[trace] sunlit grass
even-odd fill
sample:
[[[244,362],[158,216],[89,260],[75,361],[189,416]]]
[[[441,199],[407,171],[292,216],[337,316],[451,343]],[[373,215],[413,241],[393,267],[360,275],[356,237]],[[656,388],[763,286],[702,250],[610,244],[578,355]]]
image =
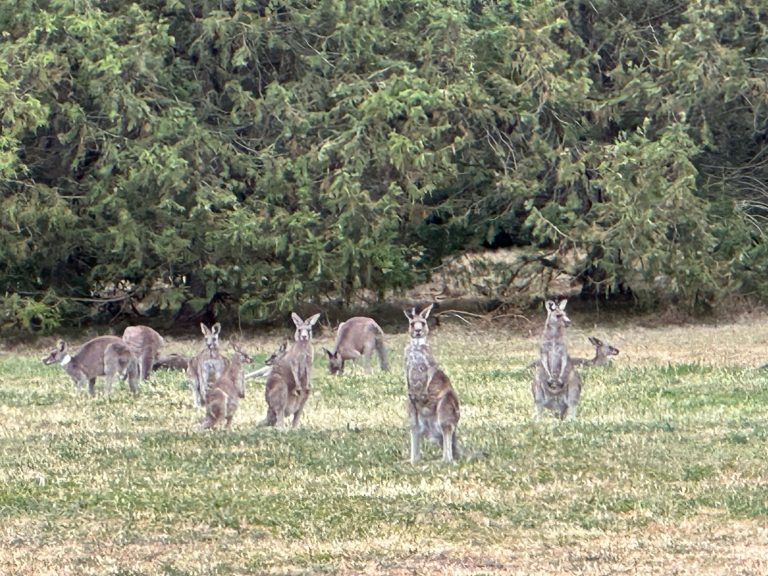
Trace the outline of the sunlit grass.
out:
[[[735,557],[748,569],[764,567],[765,549],[750,544],[768,512],[765,495],[768,375],[755,367],[765,362],[757,353],[768,338],[763,329],[729,325],[666,329],[614,327],[606,334],[622,351],[612,366],[583,370],[584,391],[577,421],[531,420],[530,371],[524,367],[536,356],[537,339],[501,330],[468,330],[450,326],[432,332],[432,346],[462,399],[461,441],[467,457],[454,465],[442,465],[437,447],[428,445],[418,466],[409,465],[401,356],[405,335],[388,336],[392,372],[352,370],[340,379],[326,375],[324,358],[317,353],[314,391],[299,430],[255,429],[265,412],[262,383],[251,381],[232,432],[198,430],[201,414],[191,407],[191,397],[181,373],[157,372],[135,399],[120,385],[111,399],[80,396],[59,366],[43,367],[38,349],[0,357],[0,574],[111,574],[496,573],[555,574],[594,570],[595,557],[606,570],[630,564],[685,574],[716,574]],[[586,335],[595,331],[573,329],[568,339],[575,354],[589,355]],[[277,341],[262,338],[249,342],[261,359]],[[717,541],[702,540],[700,525],[719,534]],[[668,532],[675,525],[676,544],[659,535]],[[754,350],[752,363],[743,350]]]

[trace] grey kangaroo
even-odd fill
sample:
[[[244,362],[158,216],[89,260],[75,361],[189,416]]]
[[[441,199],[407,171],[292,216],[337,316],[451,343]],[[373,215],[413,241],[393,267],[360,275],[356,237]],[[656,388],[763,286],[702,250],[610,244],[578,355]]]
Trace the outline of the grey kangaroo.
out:
[[[608,364],[610,360],[610,356],[618,355],[620,351],[613,346],[598,339],[598,338],[590,336],[589,339],[590,343],[595,347],[595,356],[592,358],[572,358],[572,361],[575,366],[602,366]]]
[[[85,343],[80,348],[73,356],[68,353],[68,347],[65,341],[59,340],[57,344],[42,361],[47,365],[59,363],[75,382],[78,391],[82,390],[87,383],[89,394],[93,396],[95,392],[95,383],[98,376],[106,376],[105,392],[108,397],[111,393],[113,381],[116,376],[128,380],[129,389],[133,393],[138,392],[140,376],[140,370],[138,362],[130,348],[121,338],[114,336],[99,336]]]
[[[246,380],[254,378],[268,377],[274,365],[278,360],[284,356],[287,350],[287,343],[283,342],[270,356],[265,359],[264,366],[261,368],[245,375]]]
[[[157,359],[160,348],[164,345],[164,339],[160,334],[150,327],[141,325],[136,326],[130,326],[125,329],[123,333],[122,338],[131,348],[134,354],[140,362],[141,374],[141,379],[146,380],[151,374],[154,364]]]
[[[221,325],[217,322],[209,329],[205,324],[201,323],[201,328],[204,338],[204,346],[197,355],[190,359],[186,373],[192,389],[194,406],[202,406],[205,401],[207,391],[210,385],[222,376],[227,367],[228,363],[219,351],[219,337],[221,330]]]
[[[545,408],[552,410],[561,419],[565,417],[575,418],[581,392],[581,379],[568,355],[565,339],[565,329],[571,322],[565,312],[567,300],[563,300],[558,304],[551,300],[546,302],[547,316],[539,360],[535,365],[534,379],[532,385],[532,392],[534,400],[534,417],[538,419]]]
[[[409,322],[409,330],[410,340],[404,351],[404,362],[408,399],[408,414],[411,440],[410,459],[412,465],[420,459],[420,440],[425,437],[432,439],[442,447],[443,461],[447,463],[460,456],[457,434],[460,412],[459,400],[447,375],[438,365],[427,343],[428,327],[427,320],[433,305],[430,305],[417,314],[415,309],[403,311]]]
[[[231,429],[232,420],[239,404],[239,400],[245,397],[245,387],[243,369],[243,364],[251,363],[251,357],[233,342],[232,345],[234,353],[224,374],[208,389],[205,400],[206,410],[206,417],[202,423],[202,429],[211,428],[219,423],[224,422],[227,430]]]
[[[316,314],[304,321],[296,313],[292,313],[292,319],[296,327],[294,342],[288,350],[274,363],[267,379],[265,390],[265,398],[268,408],[266,417],[258,426],[275,426],[282,427],[285,417],[293,416],[292,427],[298,426],[305,405],[311,391],[311,373],[313,357],[313,348],[311,344],[312,328],[319,318],[320,314]]]
[[[352,317],[339,325],[333,351],[323,348],[329,360],[328,366],[330,374],[342,374],[344,369],[345,361],[362,358],[366,372],[371,372],[371,358],[375,350],[378,355],[381,369],[385,371],[389,370],[387,354],[384,343],[384,334],[382,329],[373,319],[366,317]]]

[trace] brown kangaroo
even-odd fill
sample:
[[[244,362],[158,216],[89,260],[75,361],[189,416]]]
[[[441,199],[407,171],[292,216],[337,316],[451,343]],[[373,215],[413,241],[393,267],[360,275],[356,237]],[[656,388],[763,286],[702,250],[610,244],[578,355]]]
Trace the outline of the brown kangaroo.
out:
[[[589,359],[585,358],[572,358],[573,364],[577,366],[602,366],[608,364],[610,360],[610,356],[614,356],[619,354],[619,350],[611,345],[602,341],[595,337],[590,336],[589,339],[590,343],[595,347],[595,356]]]
[[[160,349],[164,344],[164,339],[160,334],[150,327],[141,325],[127,327],[123,333],[122,338],[131,348],[134,354],[140,363],[141,373],[141,379],[145,380],[149,378]]]
[[[448,377],[438,365],[427,343],[428,328],[427,319],[433,305],[430,305],[417,314],[415,309],[403,311],[409,322],[409,330],[410,340],[404,351],[404,361],[408,398],[408,413],[411,443],[410,460],[412,464],[420,459],[420,440],[426,436],[438,443],[442,448],[444,462],[449,462],[460,456],[457,433],[460,416],[459,400]]]
[[[201,330],[204,336],[204,345],[200,352],[189,361],[186,373],[192,389],[194,406],[200,406],[204,404],[207,391],[210,385],[222,376],[227,366],[227,361],[221,354],[219,348],[219,337],[221,330],[221,325],[217,322],[209,329],[205,324],[201,323]]]
[[[105,392],[107,396],[111,395],[113,381],[115,376],[128,380],[129,389],[133,394],[138,392],[140,373],[140,368],[137,360],[130,348],[121,338],[114,336],[99,336],[85,343],[80,348],[73,356],[68,353],[68,347],[65,341],[59,340],[56,347],[51,350],[48,356],[42,359],[43,363],[47,365],[59,363],[75,382],[78,391],[82,390],[87,383],[90,396],[95,395],[95,383],[98,376],[106,376],[105,387]]]
[[[208,390],[206,396],[206,417],[202,424],[203,429],[211,428],[220,422],[225,421],[227,430],[231,429],[232,419],[239,405],[239,399],[245,398],[245,391],[243,365],[251,362],[251,357],[236,345],[231,343],[234,353],[225,372]]]
[[[292,427],[298,426],[305,405],[311,391],[311,372],[313,357],[313,349],[311,344],[312,328],[319,318],[320,314],[316,314],[304,321],[296,314],[292,312],[292,318],[296,327],[293,344],[284,355],[276,360],[267,378],[265,389],[265,397],[268,408],[266,417],[258,426],[274,426],[283,427],[284,417],[293,416]]]
[[[371,372],[371,358],[375,350],[378,355],[381,369],[385,371],[389,370],[387,354],[384,344],[384,334],[382,329],[373,319],[366,317],[352,317],[339,325],[333,351],[323,348],[329,359],[328,367],[330,374],[342,374],[344,369],[345,361],[362,358],[366,372]]]
[[[563,300],[558,304],[551,300],[546,302],[547,318],[545,324],[544,335],[540,350],[539,361],[535,363],[535,371],[532,386],[532,393],[534,400],[534,417],[538,419],[545,408],[552,410],[561,419],[565,417],[575,418],[581,392],[581,379],[568,355],[565,339],[565,328],[570,325],[570,320],[565,312],[567,300]]]

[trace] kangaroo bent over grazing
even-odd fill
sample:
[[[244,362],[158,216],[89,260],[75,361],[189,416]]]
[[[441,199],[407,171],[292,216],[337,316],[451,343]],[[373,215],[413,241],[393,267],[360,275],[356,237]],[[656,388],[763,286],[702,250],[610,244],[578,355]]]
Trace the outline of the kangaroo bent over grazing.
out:
[[[239,405],[239,399],[245,398],[245,387],[242,365],[251,362],[251,357],[236,345],[231,343],[234,353],[224,374],[208,389],[205,400],[206,410],[206,417],[202,424],[202,429],[208,429],[225,420],[227,430],[231,429],[232,419]]]
[[[311,372],[313,356],[313,349],[311,344],[312,328],[319,318],[320,314],[316,314],[304,321],[296,314],[292,312],[292,318],[296,327],[294,343],[283,356],[277,359],[268,376],[265,388],[265,399],[268,407],[267,416],[258,426],[282,426],[285,417],[293,416],[292,427],[298,426],[305,405],[311,390]]]
[[[95,383],[98,376],[106,376],[105,392],[108,397],[111,393],[113,381],[115,376],[128,380],[129,387],[132,393],[136,393],[138,389],[140,376],[140,370],[138,362],[131,349],[122,339],[115,336],[99,336],[87,342],[72,356],[68,353],[68,346],[63,340],[59,340],[56,347],[52,349],[47,357],[42,360],[45,365],[59,363],[75,382],[78,391],[82,390],[87,382],[89,395],[95,395]]]
[[[410,340],[404,351],[405,376],[407,387],[411,445],[410,456],[411,463],[415,463],[420,457],[420,442],[423,437],[431,438],[442,447],[444,463],[460,457],[457,434],[457,428],[460,417],[459,401],[448,377],[438,365],[427,343],[428,327],[427,320],[433,304],[416,314],[415,308],[404,312],[409,321],[409,330]]]
[[[603,342],[597,338],[590,336],[589,339],[590,343],[595,347],[595,356],[589,359],[585,358],[573,358],[572,361],[575,366],[602,366],[609,363],[610,356],[614,356],[619,354],[619,350],[611,345]]]
[[[130,326],[125,329],[123,333],[122,338],[131,348],[134,354],[139,361],[141,370],[141,379],[145,380],[150,376],[159,351],[164,344],[164,339],[158,332],[147,326],[139,325],[137,326]]]
[[[329,359],[328,369],[331,375],[343,373],[345,361],[362,357],[364,366],[368,373],[371,369],[371,358],[375,350],[378,355],[381,369],[385,371],[389,370],[387,355],[384,343],[384,334],[382,329],[373,319],[366,317],[353,317],[339,325],[333,351],[323,348]]]
[[[226,369],[227,365],[227,360],[221,356],[219,349],[219,337],[222,326],[217,322],[209,329],[205,324],[201,323],[201,329],[204,336],[204,346],[198,354],[190,359],[187,369],[187,376],[193,392],[193,401],[196,407],[204,404],[207,391],[210,385],[221,377]]]
[[[547,316],[539,360],[535,365],[534,381],[531,388],[534,400],[534,417],[539,418],[544,408],[552,410],[561,418],[566,417],[575,418],[581,392],[581,379],[568,355],[565,340],[565,329],[571,322],[565,312],[567,300],[563,300],[558,304],[553,301],[546,301]]]

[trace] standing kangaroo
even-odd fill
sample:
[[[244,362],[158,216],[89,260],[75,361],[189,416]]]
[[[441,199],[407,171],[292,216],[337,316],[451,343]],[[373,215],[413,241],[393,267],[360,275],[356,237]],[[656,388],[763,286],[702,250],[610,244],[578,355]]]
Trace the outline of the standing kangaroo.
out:
[[[415,309],[403,311],[409,322],[409,330],[410,340],[404,351],[405,376],[407,387],[411,446],[410,460],[413,465],[420,457],[420,442],[423,437],[430,438],[442,446],[443,462],[449,462],[460,456],[457,435],[457,428],[460,417],[459,401],[448,377],[438,365],[427,343],[428,327],[427,320],[433,305],[430,305],[417,314]]]
[[[595,347],[595,356],[589,359],[585,358],[573,358],[572,361],[575,366],[602,366],[608,364],[610,360],[609,356],[614,356],[619,354],[619,350],[611,345],[603,342],[597,338],[590,336],[589,339],[590,343]]]
[[[140,370],[138,362],[130,348],[121,338],[114,336],[99,336],[83,344],[74,356],[69,355],[67,343],[60,339],[56,347],[52,349],[47,357],[42,359],[43,363],[47,365],[59,363],[75,382],[78,391],[82,390],[87,383],[90,396],[95,395],[95,384],[97,376],[106,376],[105,392],[108,397],[111,393],[113,381],[115,376],[128,380],[129,387],[132,393],[138,392]]]
[[[563,300],[558,304],[553,301],[546,301],[547,318],[545,324],[543,340],[540,349],[540,359],[535,365],[534,381],[531,388],[534,400],[534,417],[539,418],[544,408],[554,411],[561,419],[565,417],[575,418],[581,392],[581,379],[568,355],[565,340],[565,329],[571,322],[565,312],[567,300]]]
[[[202,322],[201,327],[204,338],[204,346],[197,355],[190,359],[187,368],[187,376],[193,392],[193,401],[195,406],[202,406],[205,401],[207,391],[210,385],[222,376],[227,366],[227,361],[222,356],[219,349],[219,337],[221,330],[221,324],[215,323],[210,329]]]
[[[330,374],[342,374],[344,369],[345,361],[362,358],[366,372],[371,372],[371,360],[374,350],[378,353],[381,370],[389,371],[387,354],[384,344],[384,334],[382,329],[373,319],[365,317],[353,317],[339,325],[333,351],[323,348],[329,359],[328,367]]]
[[[134,354],[140,362],[141,374],[141,379],[145,380],[149,378],[160,349],[164,344],[164,339],[158,332],[147,326],[139,325],[137,326],[130,326],[125,329],[123,333],[122,338],[131,348]]]
[[[236,345],[231,343],[234,353],[224,374],[208,389],[205,400],[206,410],[206,417],[202,424],[203,429],[211,428],[222,421],[226,421],[227,430],[231,429],[232,419],[239,405],[239,399],[245,398],[245,386],[242,365],[251,362],[251,357]]]
[[[273,365],[266,382],[265,397],[268,408],[266,417],[258,426],[274,426],[283,427],[284,417],[293,416],[292,427],[298,426],[304,407],[311,390],[311,373],[313,357],[313,348],[311,343],[312,329],[321,314],[316,314],[304,321],[296,313],[292,313],[292,319],[296,327],[293,344]]]

